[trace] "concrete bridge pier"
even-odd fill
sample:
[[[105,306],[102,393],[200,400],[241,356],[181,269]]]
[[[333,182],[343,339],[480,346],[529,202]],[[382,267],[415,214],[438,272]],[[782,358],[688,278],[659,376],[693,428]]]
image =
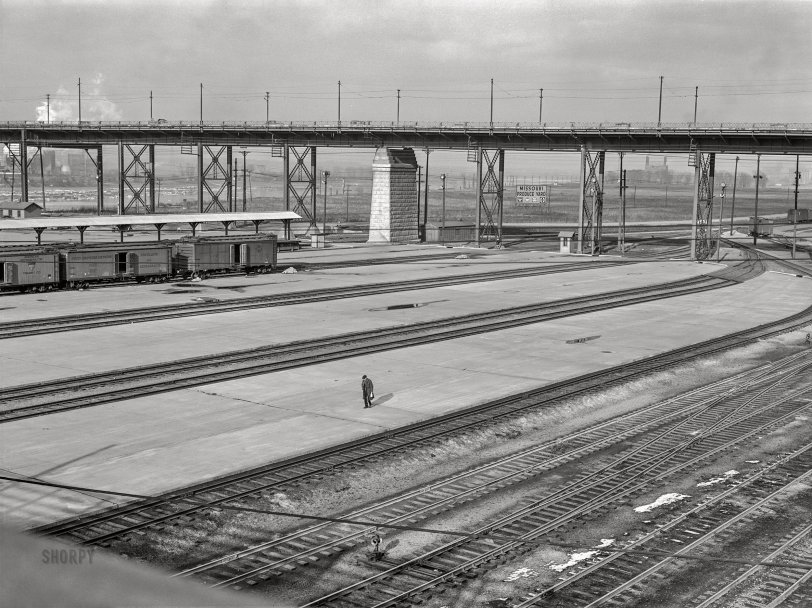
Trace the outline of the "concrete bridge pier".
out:
[[[417,161],[413,148],[382,148],[377,149],[373,162],[373,176],[371,209],[370,214],[369,243],[405,243],[419,240],[418,227],[418,186],[416,182],[417,170]]]

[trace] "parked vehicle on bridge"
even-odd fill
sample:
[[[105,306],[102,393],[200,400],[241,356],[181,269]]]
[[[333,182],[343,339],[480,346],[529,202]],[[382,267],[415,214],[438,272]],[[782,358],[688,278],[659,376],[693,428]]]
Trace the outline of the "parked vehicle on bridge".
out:
[[[235,272],[273,272],[277,267],[277,237],[272,234],[246,235],[184,238],[178,241],[169,241],[130,243],[102,243],[88,244],[60,243],[37,246],[14,246],[0,247],[0,291],[44,291],[52,289],[84,288],[94,284],[128,281],[152,283],[193,276],[206,277],[214,273]]]

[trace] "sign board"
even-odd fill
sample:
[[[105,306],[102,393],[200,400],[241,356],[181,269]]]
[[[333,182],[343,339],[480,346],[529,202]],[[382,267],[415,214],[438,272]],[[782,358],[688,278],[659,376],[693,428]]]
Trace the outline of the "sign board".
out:
[[[546,206],[548,203],[549,189],[549,185],[545,184],[518,184],[516,187],[516,201],[517,205],[539,205]]]

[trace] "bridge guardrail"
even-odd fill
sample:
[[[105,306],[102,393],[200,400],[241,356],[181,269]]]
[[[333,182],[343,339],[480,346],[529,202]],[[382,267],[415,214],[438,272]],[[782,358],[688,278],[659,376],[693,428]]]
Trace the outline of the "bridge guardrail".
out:
[[[461,122],[453,121],[429,122],[357,121],[327,121],[225,121],[215,122],[183,121],[79,121],[46,122],[42,121],[8,121],[0,124],[12,129],[104,129],[147,129],[166,130],[189,129],[273,129],[288,129],[303,130],[307,129],[386,130],[494,131],[565,132],[569,131],[590,132],[685,132],[708,133],[737,131],[779,133],[790,132],[812,132],[812,123],[663,123],[595,122],[581,123],[496,122]]]

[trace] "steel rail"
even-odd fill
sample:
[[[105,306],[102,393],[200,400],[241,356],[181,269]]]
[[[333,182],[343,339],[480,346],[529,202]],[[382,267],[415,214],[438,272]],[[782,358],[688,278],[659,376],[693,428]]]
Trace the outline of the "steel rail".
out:
[[[476,558],[464,557],[462,564],[449,566],[445,571],[404,591],[397,587],[381,592],[387,599],[373,604],[375,608],[397,605],[462,573],[516,549],[584,513],[592,512],[645,489],[652,484],[700,462],[753,436],[758,433],[794,418],[800,412],[812,408],[809,403],[791,405],[788,412],[759,424],[755,427],[747,425],[743,432],[728,439],[718,434],[712,438],[711,445],[694,455],[687,450],[670,456],[677,462],[666,469],[655,473],[649,479],[641,480],[636,466],[647,468],[651,460],[657,460],[662,452],[656,452],[636,465],[625,468],[626,477],[605,489],[601,486],[607,482],[596,481],[579,492],[587,497],[585,502],[567,505],[564,513],[550,511],[552,520],[538,523],[536,514],[543,506],[562,504],[563,496],[547,497],[473,531],[466,539],[452,541],[424,554],[308,603],[304,607],[325,605],[336,599],[339,603],[350,594],[380,582],[402,573],[408,576],[410,567],[430,564],[432,559],[470,543],[480,543],[480,547],[471,547],[468,551],[477,553]],[[731,430],[740,424],[750,422],[778,404],[768,404],[765,408],[742,420],[730,423]],[[531,527],[530,531],[516,530],[518,521],[526,520]],[[497,537],[503,544],[494,545],[479,541],[497,541],[494,531],[503,533]],[[567,497],[571,503],[578,492],[574,483],[572,493]],[[593,487],[600,492],[596,497],[586,492]],[[667,458],[661,465],[669,465]],[[408,582],[402,579],[399,586]]]
[[[692,608],[708,608],[727,595],[750,578],[764,570],[764,566],[756,564],[709,597],[700,602],[694,604]],[[784,540],[778,548],[761,561],[773,562],[782,557],[812,533],[812,524],[809,524],[788,539]],[[805,574],[803,574],[787,588],[785,592],[796,587],[812,575],[812,551],[807,556],[810,566]],[[784,592],[775,599],[783,599]],[[788,566],[787,570],[795,570]],[[771,580],[772,585],[776,583]]]
[[[481,425],[520,415],[559,398],[571,397],[632,380],[685,361],[744,344],[804,325],[812,320],[812,306],[802,313],[698,344],[680,348],[639,361],[552,383],[543,387],[467,408],[437,417],[328,448],[313,453],[226,476],[215,481],[197,484],[132,504],[39,527],[32,531],[56,535],[75,534],[104,521],[108,527],[117,519],[132,517],[146,510],[160,508],[163,512],[159,516],[149,515],[147,521],[133,526],[128,521],[125,526],[129,531],[194,513],[200,507],[189,507],[177,512],[164,512],[180,500],[203,492],[219,489],[228,495],[217,497],[212,504],[250,495],[265,488],[276,487],[281,483],[328,473],[336,467],[360,462],[425,441],[431,441]],[[113,531],[100,538],[94,537],[91,542],[101,542],[120,536],[121,532]],[[249,488],[240,488],[235,495],[233,486],[245,483]],[[226,488],[232,488],[230,497]]]
[[[772,383],[765,390],[770,390],[787,375],[809,368],[809,364],[798,357],[789,357],[779,369],[770,369],[766,378],[764,370],[758,370],[754,378],[748,378],[747,384],[728,388],[726,383],[718,383],[725,392],[712,395],[683,409],[660,413],[656,419],[638,421],[632,428],[614,430],[615,436],[606,436],[607,425],[600,425],[601,434],[593,441],[563,453],[547,454],[551,447],[572,441],[574,437],[566,437],[498,460],[418,489],[351,514],[347,518],[361,518],[396,504],[402,504],[392,513],[381,512],[379,517],[388,517],[385,523],[414,522],[461,503],[464,499],[471,500],[520,481],[525,481],[538,474],[617,442],[655,429],[664,424],[676,423],[665,432],[674,432],[687,421],[694,421],[731,394],[741,392],[763,382]],[[214,569],[228,563],[230,571],[236,569],[235,562],[255,556],[294,539],[299,539],[299,544],[307,544],[305,538],[316,531],[328,528],[333,524],[319,524],[289,535],[183,571],[177,575],[184,576]],[[369,530],[363,529],[331,540],[299,552],[292,556],[280,559],[217,582],[214,586],[230,585],[253,577],[261,572],[272,571],[287,563],[294,562],[348,543],[363,536]],[[523,465],[521,469],[509,468],[508,473],[496,478],[488,478],[482,484],[476,479],[484,473],[530,457],[542,458]],[[628,415],[612,421],[610,428],[637,417]],[[425,496],[415,505],[402,505],[403,500]],[[477,485],[471,486],[471,481],[461,489],[453,487],[472,478]],[[427,497],[440,491],[441,497],[429,503]],[[450,491],[452,495],[444,495],[443,491]],[[339,525],[339,532],[347,527]],[[720,413],[714,409],[714,417]],[[671,403],[684,401],[674,399]],[[583,437],[583,432],[576,435]]]
[[[703,276],[689,280],[582,297],[569,300],[531,305],[407,325],[338,335],[320,339],[273,345],[233,352],[74,377],[62,380],[12,387],[0,391],[0,407],[7,407],[0,414],[0,423],[32,416],[96,405],[132,398],[134,389],[141,396],[303,366],[325,361],[485,333],[580,314],[689,294],[731,285],[729,280]],[[51,396],[51,402],[14,406],[13,400],[38,398]],[[116,389],[110,387],[144,379],[139,385]],[[68,397],[65,393],[71,390],[85,392],[81,397]],[[102,393],[86,394],[93,387],[104,389]],[[238,367],[223,370],[224,364]],[[170,378],[155,378],[162,373]]]
[[[154,307],[132,308],[121,310],[58,316],[0,323],[0,340],[38,334],[70,331],[138,322],[147,322],[199,315],[238,311],[269,307],[293,305],[413,290],[419,290],[453,285],[504,280],[607,267],[619,264],[618,262],[602,262],[597,264],[576,263],[547,268],[515,269],[484,273],[455,275],[437,278],[430,278],[313,290],[265,296],[257,296],[199,303],[187,303]]]
[[[546,588],[517,604],[511,608],[529,608],[538,604],[539,600],[552,594],[558,594],[564,589],[594,573],[602,570],[612,562],[626,556],[625,550],[636,549],[651,541],[663,537],[663,532],[673,530],[710,508],[737,494],[786,464],[809,455],[812,444],[808,444],[781,458],[770,466],[755,472],[745,479],[741,479],[737,485],[703,502],[686,512],[681,514],[666,524],[636,540],[619,551],[606,551],[610,554],[563,581]],[[800,475],[765,497],[759,498],[757,502],[738,514],[736,518],[744,513],[752,514],[768,502],[781,496],[789,487],[802,480],[812,476],[812,472],[807,468]],[[635,584],[628,580],[621,585],[625,590]],[[716,536],[720,530],[710,530],[710,537]],[[723,525],[727,528],[732,519],[728,519]],[[669,554],[664,560],[672,561],[673,557]],[[689,552],[681,549],[677,554]],[[608,599],[605,594],[601,599]],[[619,586],[615,592],[621,591]]]

